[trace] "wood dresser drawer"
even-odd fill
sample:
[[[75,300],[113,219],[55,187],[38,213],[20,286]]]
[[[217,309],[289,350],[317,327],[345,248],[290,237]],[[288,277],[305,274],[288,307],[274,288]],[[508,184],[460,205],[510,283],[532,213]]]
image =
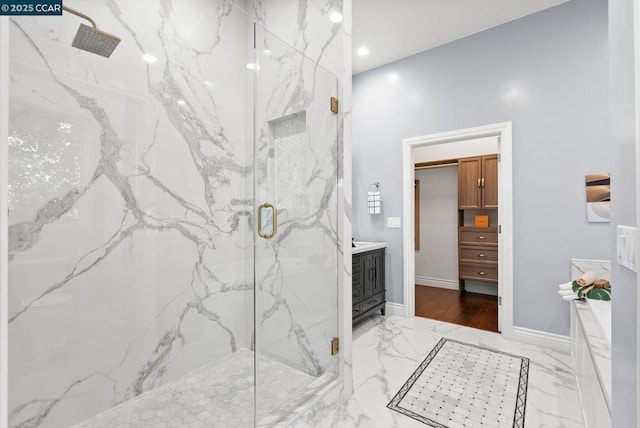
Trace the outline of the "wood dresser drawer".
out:
[[[361,308],[362,312],[365,312],[370,309],[385,302],[385,293],[383,292],[375,295],[364,300],[361,304]]]
[[[462,279],[466,279],[487,282],[498,282],[498,266],[496,265],[467,263],[461,262],[459,266],[459,277]]]
[[[479,245],[484,246],[490,246],[497,247],[498,243],[498,238],[497,229],[494,227],[483,229],[484,228],[463,227],[459,227],[459,245],[468,245],[475,246]]]
[[[497,248],[493,247],[469,246],[460,246],[459,249],[459,259],[461,263],[468,262],[481,262],[489,264],[497,264],[498,260],[498,252]]]

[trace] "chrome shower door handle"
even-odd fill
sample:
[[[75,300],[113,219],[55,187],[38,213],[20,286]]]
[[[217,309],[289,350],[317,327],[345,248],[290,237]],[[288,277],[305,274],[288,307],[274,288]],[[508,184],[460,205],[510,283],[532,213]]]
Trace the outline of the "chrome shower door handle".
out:
[[[257,215],[258,219],[258,235],[262,238],[267,239],[271,239],[276,235],[277,231],[277,211],[276,207],[272,204],[268,203],[264,203],[258,207],[258,211]]]

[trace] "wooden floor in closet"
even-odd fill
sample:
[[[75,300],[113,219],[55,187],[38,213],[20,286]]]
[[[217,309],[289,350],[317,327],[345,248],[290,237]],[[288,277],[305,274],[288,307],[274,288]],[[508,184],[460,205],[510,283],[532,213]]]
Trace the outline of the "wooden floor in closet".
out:
[[[494,332],[498,332],[498,297],[466,292],[464,296],[459,296],[457,290],[453,290],[427,286],[415,285],[415,315],[421,317],[452,323]]]

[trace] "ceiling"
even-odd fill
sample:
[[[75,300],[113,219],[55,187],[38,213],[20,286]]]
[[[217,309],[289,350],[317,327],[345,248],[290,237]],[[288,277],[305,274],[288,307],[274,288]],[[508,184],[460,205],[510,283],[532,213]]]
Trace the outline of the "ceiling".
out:
[[[562,3],[569,0],[393,0],[353,0],[353,75],[473,34]],[[355,53],[360,46],[366,46],[371,51],[367,57],[361,57]]]

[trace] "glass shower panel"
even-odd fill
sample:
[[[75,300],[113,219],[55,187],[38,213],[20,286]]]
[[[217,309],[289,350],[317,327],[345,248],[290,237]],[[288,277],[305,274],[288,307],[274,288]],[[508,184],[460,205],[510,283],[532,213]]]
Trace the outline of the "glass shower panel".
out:
[[[256,239],[255,273],[256,281],[256,308],[257,418],[258,426],[268,426],[338,374],[337,356],[332,354],[332,340],[337,336],[338,280],[337,190],[338,118],[330,109],[332,97],[337,97],[338,78],[259,26],[256,30],[255,167],[255,198],[258,220]]]
[[[64,1],[93,17],[104,30],[123,39],[109,59],[71,47],[80,19],[68,13],[60,17],[15,17],[10,23],[9,266],[9,426],[39,428],[136,426],[219,426],[223,423],[252,427],[254,419],[253,288],[253,135],[251,126],[254,76],[246,67],[253,55],[253,25],[246,15],[227,1],[184,0],[172,2],[160,0]]]

